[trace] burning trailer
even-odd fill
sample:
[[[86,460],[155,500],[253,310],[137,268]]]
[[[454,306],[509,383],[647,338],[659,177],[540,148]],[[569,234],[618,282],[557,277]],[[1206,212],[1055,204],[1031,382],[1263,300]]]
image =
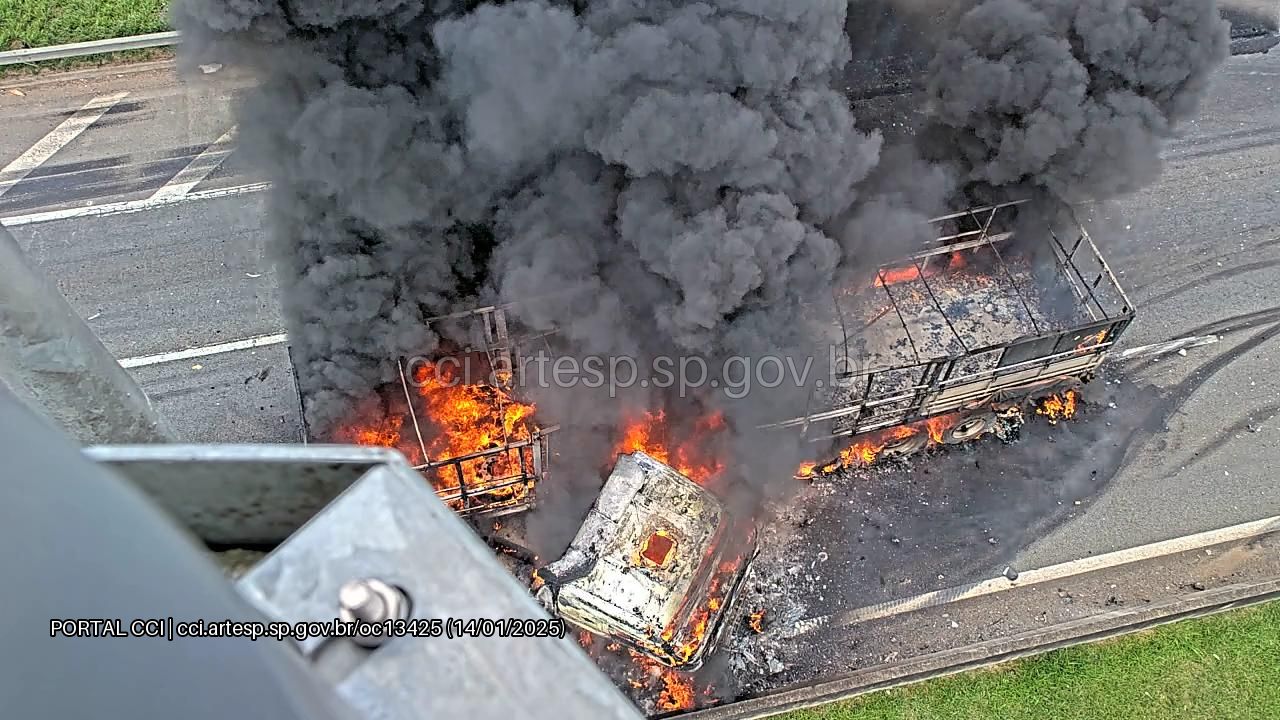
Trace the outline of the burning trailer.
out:
[[[536,488],[547,478],[551,436],[559,426],[542,427],[533,422],[534,405],[521,400],[511,382],[517,343],[509,336],[504,308],[494,306],[433,318],[433,325],[455,325],[453,336],[468,339],[453,355],[428,358],[397,359],[397,379],[380,391],[396,411],[374,423],[357,422],[340,430],[336,439],[359,445],[390,447],[401,451],[434,488],[442,501],[461,516],[494,518],[528,510],[536,504]],[[303,444],[313,439],[303,411]],[[303,397],[295,372],[294,379],[300,402]]]
[[[621,456],[582,526],[563,557],[537,570],[537,597],[550,611],[590,633],[615,640],[673,669],[695,671],[719,641],[735,601],[757,552],[756,527],[750,518],[736,518],[712,493],[644,453],[639,451]]]
[[[1080,386],[1090,381],[1135,315],[1133,306],[1082,224],[1071,215],[1069,236],[1062,237],[1062,227],[1017,216],[1021,201],[972,209],[931,220],[937,238],[932,247],[880,266],[868,283],[835,296],[833,313],[816,317],[815,334],[837,350],[831,385],[814,389],[804,415],[764,427],[797,430],[803,438],[816,443],[849,442],[835,458],[802,466],[796,475],[803,478],[885,458],[907,456],[933,445],[960,444],[1020,421],[1027,411],[1057,417],[1074,408]]]

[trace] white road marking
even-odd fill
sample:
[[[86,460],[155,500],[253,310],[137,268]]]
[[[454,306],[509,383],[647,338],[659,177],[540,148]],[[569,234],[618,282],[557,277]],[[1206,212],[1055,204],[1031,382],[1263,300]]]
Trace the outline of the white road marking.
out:
[[[258,336],[210,346],[191,348],[184,350],[139,357],[120,359],[119,364],[125,368],[133,368],[153,365],[176,361],[280,344],[287,341],[287,334],[281,333],[277,334]]]
[[[1199,347],[1219,342],[1222,337],[1215,335],[1187,337],[1169,341],[1127,349],[1115,355],[1116,359],[1121,360],[1167,354],[1191,348]]]
[[[154,201],[185,196],[198,184],[208,177],[234,150],[234,144],[236,136],[236,127],[234,126],[202,151],[186,166],[154,193],[150,199]]]
[[[1003,576],[978,582],[935,591],[899,600],[894,600],[836,614],[799,621],[784,633],[784,637],[795,637],[829,625],[844,626],[964,601],[1021,587],[1026,587],[1138,562],[1214,546],[1280,531],[1280,515],[1260,520],[1049,566],[1019,573],[1014,581]]]
[[[13,227],[76,218],[125,214],[144,211],[188,201],[220,198],[265,191],[270,187],[270,183],[263,182],[194,192],[181,195],[149,198],[64,209],[0,218],[0,226]]]
[[[126,96],[129,92],[120,92],[110,95],[100,96],[94,98],[38,141],[25,152],[0,170],[0,197],[34,170],[86,130]]]

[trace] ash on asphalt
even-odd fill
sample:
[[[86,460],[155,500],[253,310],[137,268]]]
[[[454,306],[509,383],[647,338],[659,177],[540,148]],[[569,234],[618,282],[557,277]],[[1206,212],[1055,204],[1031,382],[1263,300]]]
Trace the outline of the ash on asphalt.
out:
[[[787,631],[799,621],[995,577],[1007,567],[1022,548],[1085,511],[1102,494],[1123,463],[1128,445],[1153,431],[1151,420],[1166,401],[1155,388],[1113,379],[1088,386],[1077,418],[1052,424],[1040,416],[1028,421],[1011,443],[992,438],[965,446],[946,448],[878,467],[853,469],[816,481],[786,503],[764,532],[777,542],[763,552],[740,604],[743,613],[768,607],[768,628],[760,635],[738,621],[724,653],[738,687],[720,689],[725,694],[749,695],[850,670],[848,657],[832,657],[832,647],[849,647],[832,635],[843,635],[856,644],[860,628],[824,628],[790,638]]]

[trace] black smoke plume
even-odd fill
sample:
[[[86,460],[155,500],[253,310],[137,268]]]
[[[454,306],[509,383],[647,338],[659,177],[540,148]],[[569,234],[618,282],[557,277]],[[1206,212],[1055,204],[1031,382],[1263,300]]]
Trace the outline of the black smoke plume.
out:
[[[926,132],[930,157],[950,166],[961,181],[973,188],[1000,188],[1003,194],[1042,194],[1062,203],[1114,198],[1154,182],[1161,169],[1160,150],[1181,122],[1193,117],[1214,69],[1229,56],[1229,28],[1212,0],[982,0],[955,4],[926,77],[931,126]]]
[[[190,62],[209,52],[247,62],[261,78],[242,110],[242,143],[271,173],[270,220],[288,326],[311,429],[320,436],[381,408],[377,388],[394,377],[395,357],[430,353],[441,342],[427,318],[487,301],[525,301],[513,311],[523,327],[551,331],[568,355],[629,355],[643,367],[657,356],[703,357],[714,374],[727,358],[818,355],[803,319],[869,262],[929,239],[921,221],[941,212],[953,191],[1036,191],[1066,201],[1130,191],[1155,177],[1160,142],[1193,111],[1211,70],[1225,55],[1225,33],[1212,0],[983,0],[959,8],[926,0],[703,0],[524,0],[504,3],[437,0],[180,0],[176,9]],[[892,45],[901,20],[918,56],[922,39],[937,46],[926,80],[931,121],[922,142],[888,146],[878,130],[855,127],[849,73],[875,69],[873,41]],[[782,442],[764,439],[750,428],[803,406],[804,390],[784,387],[730,403],[715,394],[679,401],[693,416],[718,407],[728,414],[730,476],[750,480],[787,476],[798,458]],[[582,474],[600,461],[618,419],[618,404],[581,388],[538,394],[540,413],[570,430],[558,445],[572,458],[560,476]],[[669,394],[631,391],[626,402],[661,408],[676,402]]]

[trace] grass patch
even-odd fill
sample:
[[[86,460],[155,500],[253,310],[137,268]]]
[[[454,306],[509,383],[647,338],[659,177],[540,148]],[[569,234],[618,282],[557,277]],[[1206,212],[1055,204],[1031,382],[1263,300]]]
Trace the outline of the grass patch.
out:
[[[168,0],[3,0],[0,4],[0,50],[12,50],[162,32],[169,29]]]
[[[1087,718],[1091,720],[1153,720],[1188,719],[1275,720],[1280,717],[1280,601],[1261,606],[1183,622],[1107,642],[1065,649],[989,670],[966,673],[781,716],[783,720],[1041,720],[1048,718]]]
[[[146,34],[169,30],[169,0],[0,0],[0,50],[13,50]],[[0,79],[10,79],[44,71],[89,67],[115,63],[172,57],[172,50],[168,48],[148,49],[29,64],[0,66]]]

